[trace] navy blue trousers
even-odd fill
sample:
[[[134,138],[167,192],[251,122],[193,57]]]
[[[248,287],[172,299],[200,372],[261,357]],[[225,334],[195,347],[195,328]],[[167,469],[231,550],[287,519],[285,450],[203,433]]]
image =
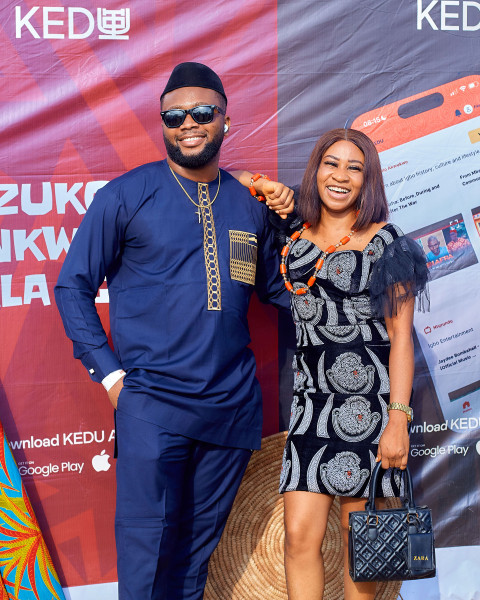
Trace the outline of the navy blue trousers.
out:
[[[208,561],[219,541],[241,480],[251,455],[249,450],[217,446],[174,434],[154,424],[135,418],[119,410],[116,415],[117,449],[117,499],[115,525],[119,590],[119,600],[202,600],[207,576]]]

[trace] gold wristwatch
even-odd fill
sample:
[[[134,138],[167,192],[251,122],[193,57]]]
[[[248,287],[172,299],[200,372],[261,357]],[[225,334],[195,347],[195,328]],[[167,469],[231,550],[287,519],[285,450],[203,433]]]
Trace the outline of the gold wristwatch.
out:
[[[393,402],[388,405],[388,411],[393,410],[399,410],[403,412],[407,415],[407,420],[410,424],[413,418],[413,411],[411,407],[397,402]]]

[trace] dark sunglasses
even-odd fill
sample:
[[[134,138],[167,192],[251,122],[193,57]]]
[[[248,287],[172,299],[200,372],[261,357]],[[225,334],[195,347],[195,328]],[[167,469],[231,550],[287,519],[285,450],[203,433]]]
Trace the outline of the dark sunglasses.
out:
[[[164,111],[160,113],[164,123],[167,128],[176,128],[181,126],[184,122],[188,113],[192,117],[195,122],[199,124],[207,124],[213,121],[215,110],[220,114],[225,115],[225,112],[219,107],[215,105],[200,105],[187,110],[183,109],[172,109]]]

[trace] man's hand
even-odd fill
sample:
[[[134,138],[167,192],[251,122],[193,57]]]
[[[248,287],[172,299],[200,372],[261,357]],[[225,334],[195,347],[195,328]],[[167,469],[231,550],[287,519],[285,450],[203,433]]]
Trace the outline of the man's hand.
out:
[[[293,212],[294,206],[293,190],[280,182],[266,180],[262,178],[256,182],[255,188],[259,190],[257,191],[266,198],[266,204],[270,209],[275,211],[281,218],[285,219],[287,215]]]
[[[123,377],[122,377],[107,391],[110,402],[115,409],[117,408],[118,398],[121,391],[123,387]]]

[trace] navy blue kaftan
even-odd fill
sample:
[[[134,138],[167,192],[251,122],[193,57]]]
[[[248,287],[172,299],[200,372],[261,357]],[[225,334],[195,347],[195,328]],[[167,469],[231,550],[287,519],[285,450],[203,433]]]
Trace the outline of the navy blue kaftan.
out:
[[[248,345],[250,341],[247,319],[250,298],[255,288],[261,300],[289,308],[289,299],[278,270],[278,254],[274,246],[266,208],[230,175],[222,169],[220,190],[217,199],[218,178],[206,186],[180,177],[181,184],[199,207],[194,206],[176,181],[165,160],[144,165],[114,180],[98,191],[75,236],[54,291],[67,334],[73,341],[75,357],[80,358],[95,382],[122,367],[127,373],[124,383],[127,394],[120,393],[119,404],[124,412],[162,426],[173,432],[205,442],[242,448],[259,448],[262,428],[261,393],[255,374],[255,359]],[[110,349],[95,307],[95,296],[106,275],[110,299],[110,319],[114,350]]]

